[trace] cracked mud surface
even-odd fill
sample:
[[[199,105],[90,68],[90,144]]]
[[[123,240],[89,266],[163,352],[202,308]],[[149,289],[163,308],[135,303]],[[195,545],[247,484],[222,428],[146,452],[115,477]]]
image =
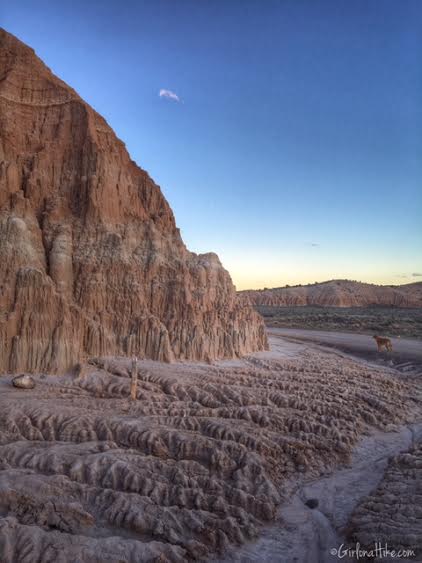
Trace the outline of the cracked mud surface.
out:
[[[124,359],[101,359],[69,376],[36,376],[37,387],[32,390],[12,389],[9,377],[0,378],[0,549],[2,563],[118,562],[203,560],[255,539],[264,525],[276,519],[278,507],[288,493],[287,483],[301,475],[313,479],[350,460],[352,450],[361,437],[375,428],[388,431],[415,418],[420,407],[420,393],[414,381],[400,380],[380,369],[337,356],[293,345],[293,353],[283,354],[274,345],[272,353],[262,353],[243,360],[208,365],[187,363],[169,364],[141,361],[137,402],[129,402],[129,362]]]

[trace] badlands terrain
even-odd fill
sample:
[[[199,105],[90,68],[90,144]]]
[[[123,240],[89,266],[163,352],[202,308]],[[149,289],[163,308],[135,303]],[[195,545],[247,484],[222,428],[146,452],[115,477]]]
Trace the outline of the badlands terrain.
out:
[[[422,307],[422,282],[393,286],[371,284],[347,280],[331,280],[324,282],[305,285],[287,286],[278,288],[257,290],[246,290],[239,293],[248,297],[255,306],[275,306],[280,307],[291,306],[352,307],[371,307],[376,306],[393,307],[406,307],[415,308]]]
[[[293,342],[276,333],[271,336],[271,350],[262,318],[251,306],[251,294],[239,295],[215,253],[196,255],[185,247],[167,201],[149,175],[135,164],[104,119],[46,67],[31,48],[0,29],[0,390],[0,563],[116,563],[210,561],[326,562],[334,546],[358,539],[366,544],[385,536],[395,545],[420,549],[420,461],[421,383],[416,374],[365,362],[309,342]],[[328,305],[355,306],[355,297],[340,298],[337,281],[333,290],[324,288]],[[419,306],[421,300],[393,290],[387,305]],[[137,395],[130,399],[131,356],[140,356]],[[33,374],[34,387],[20,390],[11,384],[15,373]],[[306,291],[299,290],[293,304],[309,304]]]
[[[328,282],[298,286],[259,290],[251,290],[239,292],[241,296],[249,298],[256,309],[263,317],[267,326],[277,328],[287,328],[347,332],[373,335],[375,334],[393,337],[422,338],[422,282],[397,286],[382,286],[344,280],[333,280]]]
[[[2,265],[0,272],[0,371],[42,371],[63,372],[83,358],[101,355],[136,355],[158,360],[231,358],[268,347],[264,324],[247,299],[237,296],[230,277],[214,253],[199,255],[189,252],[183,243],[172,212],[160,189],[146,173],[132,161],[125,147],[102,117],[71,88],[53,74],[31,49],[12,35],[0,29],[0,257]]]
[[[28,391],[11,387],[11,374],[0,378],[0,550],[2,563],[64,563],[222,561],[310,562],[331,561],[329,550],[358,537],[362,544],[388,537],[390,546],[410,545],[420,551],[420,450],[416,449],[388,463],[391,456],[420,446],[421,380],[307,344],[291,343],[275,335],[271,337],[271,351],[252,354],[242,359],[205,363],[140,361],[137,401],[130,401],[130,360],[123,358],[96,358],[63,376],[35,374],[36,387]],[[394,504],[399,496],[403,504]]]

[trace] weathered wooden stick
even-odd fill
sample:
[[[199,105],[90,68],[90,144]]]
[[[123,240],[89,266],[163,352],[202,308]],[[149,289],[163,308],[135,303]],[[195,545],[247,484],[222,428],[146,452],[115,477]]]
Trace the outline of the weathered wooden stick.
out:
[[[131,375],[131,387],[130,392],[131,398],[132,400],[136,400],[137,396],[137,384],[138,380],[137,357],[132,358]]]

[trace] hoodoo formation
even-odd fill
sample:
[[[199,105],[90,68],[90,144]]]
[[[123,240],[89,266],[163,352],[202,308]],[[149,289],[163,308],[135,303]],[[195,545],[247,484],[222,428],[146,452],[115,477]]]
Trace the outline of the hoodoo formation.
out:
[[[4,30],[0,32],[0,370],[62,371],[83,358],[104,355],[138,355],[168,362],[175,358],[200,360],[236,356],[268,347],[263,322],[246,299],[237,296],[231,279],[215,254],[196,255],[187,250],[177,229],[172,211],[157,185],[131,160],[125,147],[102,117],[50,71],[31,49]]]

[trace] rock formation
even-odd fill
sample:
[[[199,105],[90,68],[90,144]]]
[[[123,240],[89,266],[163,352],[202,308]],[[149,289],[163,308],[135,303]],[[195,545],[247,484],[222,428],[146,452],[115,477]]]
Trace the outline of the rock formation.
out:
[[[232,281],[215,254],[196,255],[186,250],[169,206],[157,185],[130,158],[124,146],[101,116],[50,71],[31,49],[4,30],[0,30],[0,261],[0,371],[64,370],[83,357],[107,354],[137,355],[170,362],[173,358],[206,359],[237,356],[268,347],[262,319],[253,311],[247,300],[237,297]]]
[[[35,382],[33,378],[29,375],[25,374],[20,374],[22,375],[17,376],[12,379],[12,382],[13,386],[22,389],[31,389],[35,387]]]
[[[303,306],[307,305],[341,307],[365,307],[374,305],[379,306],[413,307],[415,308],[422,307],[422,282],[396,286],[386,286],[370,284],[346,280],[330,280],[330,281],[302,286],[284,287],[260,290],[250,290],[239,292],[240,295],[248,297],[255,306]]]
[[[196,363],[167,364],[143,360],[140,365],[136,402],[130,400],[130,359],[98,359],[63,377],[35,375],[36,388],[24,392],[6,384],[0,395],[0,558],[2,563],[104,563],[175,562],[208,561],[207,557],[256,538],[261,526],[276,518],[278,503],[289,494],[293,480],[300,476],[308,481],[349,460],[355,444],[372,428],[388,429],[416,417],[420,411],[417,382],[397,378],[382,370],[331,354],[302,349],[299,356],[288,358],[274,354],[210,366]],[[280,519],[280,534],[285,525]],[[272,561],[288,561],[282,557]]]

